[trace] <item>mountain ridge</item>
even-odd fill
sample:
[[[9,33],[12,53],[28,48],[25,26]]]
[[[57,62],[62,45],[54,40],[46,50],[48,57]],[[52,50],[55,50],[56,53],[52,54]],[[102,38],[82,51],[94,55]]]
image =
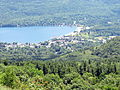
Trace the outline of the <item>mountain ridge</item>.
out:
[[[4,0],[6,1],[2,0],[0,1],[0,5],[1,11],[0,9],[1,14],[0,19],[1,20],[0,23],[1,26],[16,26],[17,24],[21,26],[42,25],[56,25],[65,23],[66,24],[73,24],[73,23],[75,20],[77,24],[90,24],[91,22],[95,24],[98,21],[102,23],[107,20],[107,21],[114,20],[112,21],[119,19],[119,15],[120,1],[118,0],[113,1],[111,0],[110,1],[104,0],[85,0],[87,1],[81,0],[75,0],[77,1],[69,0],[59,0],[61,1],[53,0],[31,0]],[[94,23],[93,21],[94,19]]]

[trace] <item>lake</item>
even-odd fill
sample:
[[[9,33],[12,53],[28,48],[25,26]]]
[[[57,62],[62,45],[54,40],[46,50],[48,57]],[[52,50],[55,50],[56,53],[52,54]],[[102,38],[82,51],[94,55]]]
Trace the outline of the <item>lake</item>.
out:
[[[7,42],[12,43],[12,42],[27,43],[25,42],[32,43],[37,43],[48,40],[55,37],[61,36],[74,31],[76,28],[77,27],[66,27],[68,26],[62,27],[45,27],[37,26],[35,27],[14,27],[0,28],[0,42]]]

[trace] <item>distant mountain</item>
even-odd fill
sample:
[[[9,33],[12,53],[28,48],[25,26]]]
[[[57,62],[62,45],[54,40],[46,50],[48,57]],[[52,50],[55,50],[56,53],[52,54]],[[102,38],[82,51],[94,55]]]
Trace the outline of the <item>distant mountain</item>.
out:
[[[1,26],[14,26],[19,25],[23,26],[34,25],[50,25],[67,24],[73,24],[74,21],[79,24],[89,24],[93,23],[94,24],[99,23],[103,23],[107,21],[118,21],[120,13],[120,1],[118,0],[0,0],[0,14],[1,12],[0,18],[0,22]]]

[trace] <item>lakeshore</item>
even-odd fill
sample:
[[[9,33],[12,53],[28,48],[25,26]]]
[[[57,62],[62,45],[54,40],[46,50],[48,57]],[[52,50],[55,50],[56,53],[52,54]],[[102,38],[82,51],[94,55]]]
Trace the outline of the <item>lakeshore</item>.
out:
[[[9,43],[1,43],[1,47],[6,47],[7,49],[12,48],[18,48],[16,47],[25,48],[23,47],[38,48],[43,47],[50,48],[54,46],[57,46],[62,47],[68,50],[72,51],[76,51],[78,49],[76,48],[71,47],[75,45],[76,44],[80,44],[78,45],[83,46],[87,43],[106,43],[106,41],[111,39],[117,36],[102,37],[98,37],[92,38],[90,35],[91,32],[84,32],[84,30],[89,30],[93,28],[94,27],[90,27],[81,25],[82,26],[78,26],[74,31],[64,35],[58,36],[42,42],[36,43],[28,43],[30,42],[24,43],[15,42]]]

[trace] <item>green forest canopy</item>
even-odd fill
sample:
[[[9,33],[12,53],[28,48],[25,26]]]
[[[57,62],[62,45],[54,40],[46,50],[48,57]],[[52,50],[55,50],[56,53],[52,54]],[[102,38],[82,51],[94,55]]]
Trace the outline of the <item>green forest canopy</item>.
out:
[[[35,25],[59,25],[64,23],[65,24],[73,24],[74,21],[79,24],[88,24],[86,25],[95,24],[101,24],[105,23],[109,21],[115,22],[119,22],[120,6],[120,1],[118,0],[96,0],[0,0],[0,11],[1,15],[0,18],[0,22],[1,26],[14,26],[18,25],[22,26]]]
[[[109,41],[105,44],[99,47],[90,49],[86,51],[73,52],[73,53],[65,55],[60,58],[55,58],[54,60],[44,61],[10,61],[8,57],[8,60],[1,60],[0,63],[0,87],[1,89],[10,88],[10,89],[31,90],[31,89],[36,90],[40,89],[47,90],[45,89],[52,90],[100,90],[119,90],[120,88],[120,50],[119,46],[120,36]],[[111,54],[111,56],[109,57],[104,57],[97,54],[92,55],[94,54],[93,53],[97,52],[101,53],[108,52],[107,50],[110,46],[111,50],[110,48],[108,55],[109,56],[109,53],[113,52],[114,49],[116,49],[116,51],[114,51],[115,55]],[[82,61],[81,58],[85,58]]]

